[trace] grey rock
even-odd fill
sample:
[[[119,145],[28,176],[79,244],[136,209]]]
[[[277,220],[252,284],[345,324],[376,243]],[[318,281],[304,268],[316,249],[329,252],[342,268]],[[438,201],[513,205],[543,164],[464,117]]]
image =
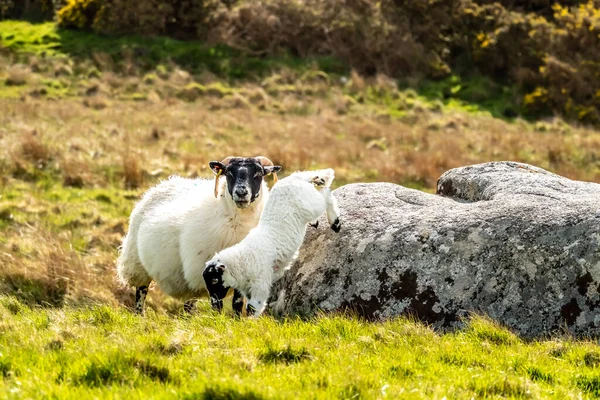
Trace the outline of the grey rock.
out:
[[[284,277],[273,288],[274,309],[284,315],[311,316],[320,311],[335,312],[350,310],[368,319],[380,320],[402,315],[411,315],[438,328],[455,328],[461,326],[465,316],[472,312],[488,315],[526,337],[545,336],[565,329],[576,335],[595,335],[600,325],[600,185],[570,180],[529,165],[511,162],[494,162],[449,170],[439,179],[436,196],[389,183],[350,184],[333,191],[340,204],[342,231],[336,235],[322,219],[318,229],[309,229],[298,259]]]

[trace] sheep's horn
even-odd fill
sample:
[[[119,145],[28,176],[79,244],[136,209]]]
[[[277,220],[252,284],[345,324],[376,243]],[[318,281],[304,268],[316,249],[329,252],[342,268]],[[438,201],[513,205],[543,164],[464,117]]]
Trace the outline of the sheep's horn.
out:
[[[218,188],[219,178],[221,175],[223,171],[221,169],[217,174],[215,178],[215,182],[214,193],[215,198],[219,197],[218,196]],[[227,165],[231,162],[231,160],[235,158],[239,158],[240,157],[229,156],[231,157],[227,157],[221,161],[222,164]]]
[[[231,161],[231,160],[235,158],[239,158],[241,157],[229,156],[231,157],[227,157],[220,162],[223,164],[228,165]]]
[[[260,163],[263,167],[266,166],[274,166],[274,164],[271,160],[266,157],[262,156],[257,156],[259,157],[255,157]],[[272,175],[275,183],[278,181],[277,173],[273,171]]]

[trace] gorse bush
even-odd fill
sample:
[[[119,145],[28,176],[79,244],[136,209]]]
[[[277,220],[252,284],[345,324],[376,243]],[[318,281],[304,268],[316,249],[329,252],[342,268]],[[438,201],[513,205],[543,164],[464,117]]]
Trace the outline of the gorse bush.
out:
[[[507,78],[518,86],[523,94],[522,103],[524,111],[530,114],[558,113],[588,123],[600,123],[598,108],[600,101],[600,9],[597,2],[589,1],[576,7],[569,8],[557,4],[552,7],[553,15],[551,20],[536,14],[523,14],[507,10],[498,4],[466,9],[466,23],[474,36],[472,43],[473,62],[481,73],[498,79]]]
[[[65,6],[59,10],[57,17],[59,24],[66,28],[90,29],[100,33],[119,34],[165,35],[181,38],[199,38],[204,39],[211,27],[215,25],[214,20],[218,19],[219,12],[224,5],[220,0],[189,0],[185,1],[169,0],[149,0],[145,1],[129,0],[69,0]]]
[[[54,12],[55,7],[61,7],[61,0],[0,0],[0,20],[4,19],[27,18],[33,20],[47,20],[51,19]]]
[[[428,8],[425,2],[404,2],[398,5],[390,1],[381,2],[357,0],[323,0],[292,1],[269,0],[242,2],[231,11],[226,32],[221,33],[221,40],[232,46],[242,48],[258,54],[265,54],[284,49],[295,55],[303,56],[330,54],[338,57],[363,74],[373,75],[379,72],[392,76],[408,76],[412,75],[443,76],[451,72],[446,62],[442,44],[451,23],[452,1],[434,0]]]
[[[537,13],[549,17],[553,16],[552,6],[557,2],[554,0],[474,0],[475,3],[482,5],[489,5],[495,3],[497,3],[508,9],[521,12],[528,12]],[[586,3],[588,0],[563,0],[559,2],[566,7],[575,6],[582,3]]]
[[[70,1],[58,12],[58,18],[62,26],[66,28],[75,28],[82,29],[94,26],[96,19],[101,19],[103,15],[100,11],[102,10],[101,0],[77,0],[75,1]]]

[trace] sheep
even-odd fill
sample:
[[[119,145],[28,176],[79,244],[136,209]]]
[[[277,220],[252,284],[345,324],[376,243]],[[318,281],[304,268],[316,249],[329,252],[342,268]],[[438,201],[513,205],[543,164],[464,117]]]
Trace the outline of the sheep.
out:
[[[123,241],[117,263],[117,274],[121,281],[136,288],[135,312],[143,315],[145,300],[150,282],[155,281],[163,292],[184,302],[185,311],[191,311],[197,297],[206,291],[202,274],[206,262],[213,254],[242,240],[257,224],[269,194],[264,177],[272,173],[275,181],[281,168],[265,157],[244,158],[240,157],[228,157],[221,162],[212,161],[208,164],[216,175],[214,182],[206,179],[190,179],[174,176],[147,191],[131,212],[129,230]],[[222,306],[222,301],[212,306]],[[225,181],[219,178],[225,176]]]
[[[241,242],[218,253],[207,263],[203,275],[212,303],[220,301],[230,287],[247,298],[247,314],[258,317],[264,310],[273,282],[281,278],[297,257],[306,232],[307,224],[316,224],[317,219],[325,212],[331,227],[335,232],[339,232],[341,227],[337,202],[331,192],[330,186],[334,178],[334,169],[297,172],[279,181],[273,187],[258,224]],[[236,300],[243,304],[239,296]],[[314,186],[321,187],[318,191]],[[241,311],[241,306],[235,309]]]

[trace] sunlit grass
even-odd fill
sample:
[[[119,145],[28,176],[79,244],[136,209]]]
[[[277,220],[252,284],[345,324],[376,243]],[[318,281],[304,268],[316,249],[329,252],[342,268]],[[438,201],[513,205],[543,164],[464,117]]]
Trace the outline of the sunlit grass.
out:
[[[595,396],[598,391],[597,363],[585,362],[600,350],[596,344],[565,339],[535,342],[525,342],[503,328],[477,316],[463,330],[446,334],[436,333],[423,325],[403,319],[380,323],[369,323],[347,316],[323,316],[307,321],[293,319],[281,321],[266,317],[256,320],[240,320],[212,313],[203,301],[195,316],[172,316],[151,312],[143,319],[121,308],[102,306],[56,309],[29,308],[11,297],[0,297],[0,391],[5,398],[47,397],[68,398],[110,398],[136,396],[158,398],[440,398],[571,398]]]

